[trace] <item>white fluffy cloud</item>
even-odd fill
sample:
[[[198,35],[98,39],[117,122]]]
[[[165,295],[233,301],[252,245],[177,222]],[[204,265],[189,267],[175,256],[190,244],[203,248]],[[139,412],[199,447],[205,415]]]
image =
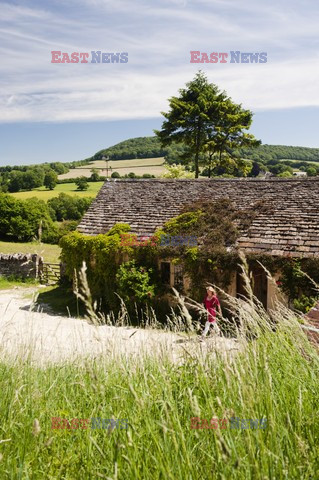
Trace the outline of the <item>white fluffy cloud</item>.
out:
[[[308,0],[301,5],[294,1],[268,2],[204,0],[191,1],[181,0],[158,0],[154,2],[115,0],[60,0],[39,9],[29,1],[29,7],[4,3],[1,7],[0,41],[0,102],[2,122],[29,121],[69,121],[141,118],[154,117],[167,107],[167,98],[172,95],[190,79],[199,68],[205,71],[212,82],[216,83],[237,101],[254,110],[319,105],[318,84],[319,74],[317,29],[318,21],[318,7]],[[268,64],[190,64],[190,50],[226,52],[232,50],[256,52],[268,51]],[[51,64],[51,50],[87,52],[98,50],[109,52],[125,51],[129,53],[129,64]]]

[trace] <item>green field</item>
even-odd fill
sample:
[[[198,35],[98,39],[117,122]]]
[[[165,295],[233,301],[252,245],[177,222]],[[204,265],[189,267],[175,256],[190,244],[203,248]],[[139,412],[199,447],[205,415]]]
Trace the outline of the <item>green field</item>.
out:
[[[136,159],[120,160],[112,160],[108,162],[108,175],[110,176],[112,172],[117,171],[122,176],[131,172],[132,172],[140,176],[146,173],[148,173],[157,177],[161,177],[165,171],[164,162],[164,157],[157,158]],[[106,176],[106,162],[102,160],[96,160],[85,166],[81,166],[71,170],[65,174],[59,175],[59,179],[64,179],[75,178],[82,176],[90,177],[92,168],[98,169],[100,175]]]
[[[85,191],[81,191],[77,190],[75,183],[61,184],[57,185],[54,190],[48,190],[43,187],[29,191],[25,191],[11,194],[17,198],[24,200],[28,198],[36,197],[45,201],[57,196],[62,192],[72,195],[75,195],[89,197],[95,197],[100,189],[104,182],[88,182],[89,188]]]
[[[57,245],[44,244],[34,243],[24,243],[6,242],[0,241],[0,253],[8,254],[19,253],[36,253],[44,257],[44,261],[50,263],[59,263],[59,257],[61,252],[61,248]]]
[[[306,163],[315,164],[319,162],[319,160],[309,160],[287,159],[281,159],[278,161],[290,161],[295,163],[300,162]]]

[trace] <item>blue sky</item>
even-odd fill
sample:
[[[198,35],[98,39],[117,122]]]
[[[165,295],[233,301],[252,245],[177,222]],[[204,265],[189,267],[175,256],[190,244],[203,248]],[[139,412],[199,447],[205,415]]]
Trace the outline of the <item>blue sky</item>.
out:
[[[255,114],[252,132],[265,143],[319,147],[318,135],[319,99],[319,4],[313,0],[278,0],[191,0],[54,0],[48,1],[22,1],[0,2],[0,88],[0,164],[29,163],[44,161],[68,161],[86,158],[98,150],[130,137],[149,135],[161,125],[160,112],[167,109],[167,99],[194,76],[199,67],[206,73],[210,81],[220,86],[236,101],[253,110]],[[100,50],[104,52],[129,52],[129,61],[125,64],[51,64],[51,50],[86,52]],[[190,50],[210,53],[237,50],[244,52],[267,52],[268,60],[267,64],[190,64]]]

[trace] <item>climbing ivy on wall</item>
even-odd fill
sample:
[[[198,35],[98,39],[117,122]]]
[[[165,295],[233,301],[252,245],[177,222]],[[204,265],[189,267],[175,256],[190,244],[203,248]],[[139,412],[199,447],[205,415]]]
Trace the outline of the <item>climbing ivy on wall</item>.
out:
[[[86,262],[88,281],[94,299],[102,299],[104,308],[114,309],[120,305],[115,293],[128,289],[130,298],[142,302],[164,293],[167,288],[162,284],[158,264],[159,259],[168,259],[176,263],[182,263],[191,281],[190,295],[195,299],[201,299],[205,282],[211,282],[225,289],[229,286],[233,273],[240,270],[241,258],[238,251],[234,247],[241,231],[247,229],[257,214],[268,208],[261,202],[246,210],[238,210],[227,198],[212,202],[197,202],[185,207],[182,213],[165,224],[162,229],[157,231],[152,242],[147,242],[142,246],[124,246],[120,236],[131,231],[128,224],[116,224],[106,235],[88,236],[75,231],[61,239],[62,259],[66,266],[66,273],[71,281],[74,277],[74,272],[80,269],[84,260]],[[318,291],[311,279],[319,284],[319,259],[298,259],[249,254],[246,259],[250,268],[261,264],[272,274],[282,272],[278,285],[297,309],[304,311],[312,305],[317,297]],[[162,234],[196,236],[198,243],[197,247],[177,246],[160,246],[160,238]],[[126,261],[124,267],[119,266]]]
[[[95,236],[90,236],[84,235],[78,232],[73,232],[63,237],[60,242],[62,250],[61,259],[66,267],[66,274],[70,280],[74,279],[75,272],[79,272],[82,266],[83,261],[86,262],[88,283],[92,294],[95,299],[102,299],[104,305],[111,309],[116,303],[115,289],[115,277],[119,266],[132,252],[132,248],[121,246],[121,234],[128,232],[130,228],[127,224],[117,224],[106,234],[102,234]]]

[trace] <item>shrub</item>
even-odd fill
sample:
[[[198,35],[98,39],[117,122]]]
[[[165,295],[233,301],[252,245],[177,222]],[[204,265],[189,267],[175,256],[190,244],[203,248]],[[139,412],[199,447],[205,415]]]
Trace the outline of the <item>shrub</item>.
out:
[[[125,301],[130,302],[134,301],[141,302],[149,299],[154,296],[154,285],[150,285],[150,275],[152,271],[147,271],[144,267],[138,266],[134,260],[120,264],[116,277],[117,289],[118,293]]]
[[[121,234],[129,232],[129,225],[123,224],[117,224],[106,234],[102,234],[94,236],[84,235],[76,231],[62,237],[60,241],[60,245],[62,249],[61,258],[66,266],[66,274],[71,281],[74,277],[74,271],[79,272],[84,261],[87,267],[87,274],[89,286],[92,294],[95,299],[102,300],[103,305],[107,308],[114,308],[118,307],[118,300],[115,294],[116,288],[114,283],[119,264],[125,260],[125,255],[132,251],[131,248],[121,246]]]
[[[48,208],[45,202],[34,197],[24,201],[12,198],[10,195],[0,194],[0,209],[1,213],[0,222],[0,233],[6,237],[10,237],[19,241],[29,241],[36,239],[46,238],[46,236],[55,232],[55,226],[50,216]]]
[[[79,220],[84,214],[94,199],[91,197],[78,197],[69,195],[64,193],[60,193],[59,196],[48,200],[48,205],[52,219],[57,221],[70,220]]]
[[[57,183],[57,179],[58,179],[57,175],[54,170],[50,170],[46,172],[44,179],[44,186],[50,190],[53,190],[55,187]]]
[[[83,191],[88,189],[88,185],[87,178],[83,176],[81,176],[75,180],[75,184],[77,185],[77,189]]]
[[[142,178],[155,178],[155,175],[150,174],[148,173],[144,173],[142,176]]]
[[[100,176],[98,170],[93,168],[92,170],[91,168],[91,174],[90,179],[92,182],[96,182],[100,181]]]

